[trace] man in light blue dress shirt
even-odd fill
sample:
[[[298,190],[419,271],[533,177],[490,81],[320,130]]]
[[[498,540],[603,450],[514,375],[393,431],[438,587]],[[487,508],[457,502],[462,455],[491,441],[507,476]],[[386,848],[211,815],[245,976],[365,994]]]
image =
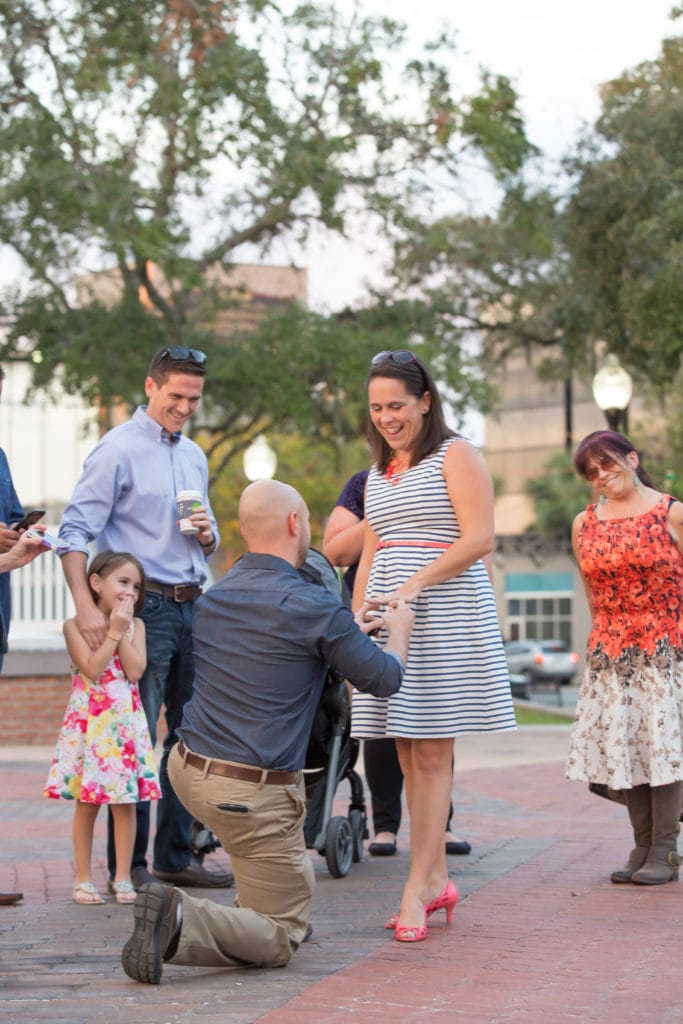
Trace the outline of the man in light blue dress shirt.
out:
[[[77,625],[92,648],[98,648],[107,630],[107,620],[89,595],[86,570],[90,542],[95,541],[97,550],[129,551],[139,559],[147,577],[145,602],[141,617],[145,623],[147,640],[147,668],[138,684],[153,744],[160,710],[164,705],[167,728],[160,771],[163,798],[158,804],[153,866],[155,876],[176,885],[221,887],[232,884],[232,874],[210,872],[192,854],[190,840],[191,817],[176,798],[168,779],[166,763],[181,720],[183,707],[192,694],[194,667],[191,626],[194,603],[206,579],[206,561],[219,542],[218,529],[208,499],[208,463],[202,450],[181,431],[198,407],[203,391],[206,362],[204,352],[175,345],[155,353],[144,385],[149,404],[139,407],[129,421],[109,431],[85,460],[83,472],[63,516],[59,537],[69,546],[61,561],[75,603]],[[150,827],[150,802],[137,804],[137,830],[131,875],[135,888],[151,880],[146,859]],[[191,535],[180,533],[175,497],[182,490],[199,491],[205,498],[190,518],[198,533]],[[113,878],[114,854],[110,827],[109,870]]]

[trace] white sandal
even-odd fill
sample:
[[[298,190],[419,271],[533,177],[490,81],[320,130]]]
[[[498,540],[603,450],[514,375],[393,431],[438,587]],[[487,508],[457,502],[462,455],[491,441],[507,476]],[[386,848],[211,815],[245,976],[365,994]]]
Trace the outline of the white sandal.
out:
[[[103,904],[104,901],[95,884],[91,882],[83,882],[75,884],[73,888],[73,901],[82,905],[96,905]]]
[[[113,881],[111,884],[111,891],[115,894],[117,903],[122,904],[127,904],[134,903],[137,895],[132,882],[128,878],[120,881]]]

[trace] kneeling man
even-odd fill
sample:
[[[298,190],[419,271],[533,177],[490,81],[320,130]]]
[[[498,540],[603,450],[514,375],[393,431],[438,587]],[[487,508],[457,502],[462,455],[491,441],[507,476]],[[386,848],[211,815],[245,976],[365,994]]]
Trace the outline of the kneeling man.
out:
[[[304,581],[298,572],[310,545],[309,512],[297,490],[278,481],[262,480],[248,486],[242,494],[239,509],[240,527],[249,551],[224,578],[197,600],[193,622],[196,673],[193,696],[185,707],[177,745],[171,751],[167,770],[177,796],[194,817],[213,830],[231,859],[237,889],[234,907],[191,897],[180,890],[154,881],[143,887],[136,898],[134,932],[122,951],[124,971],[135,980],[155,984],[161,979],[163,963],[214,967],[285,966],[306,935],[315,876],[304,840],[305,792],[302,775],[312,723],[330,665],[360,689],[386,698],[400,688],[414,615],[403,601],[385,611],[380,621],[388,638],[382,649],[365,635],[379,620],[365,621],[368,605],[355,616],[324,588]]]

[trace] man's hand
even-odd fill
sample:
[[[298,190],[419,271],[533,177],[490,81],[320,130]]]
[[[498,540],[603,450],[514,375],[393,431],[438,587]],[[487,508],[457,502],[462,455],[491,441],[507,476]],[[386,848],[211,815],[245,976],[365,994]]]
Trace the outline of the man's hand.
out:
[[[76,625],[92,651],[97,651],[104,641],[109,627],[109,620],[95,604],[91,603],[90,605],[77,610],[76,617]]]
[[[356,623],[363,633],[367,634],[371,634],[380,630],[384,624],[384,619],[382,614],[379,610],[379,603],[372,600],[366,600],[360,609],[356,612],[354,616]]]
[[[210,519],[206,507],[200,506],[195,509],[189,519],[191,523],[198,531],[196,537],[201,546],[208,549],[214,545],[214,537]]]
[[[10,551],[13,546],[17,543],[21,535],[18,531],[8,526],[4,523],[0,522],[0,553],[4,553]]]

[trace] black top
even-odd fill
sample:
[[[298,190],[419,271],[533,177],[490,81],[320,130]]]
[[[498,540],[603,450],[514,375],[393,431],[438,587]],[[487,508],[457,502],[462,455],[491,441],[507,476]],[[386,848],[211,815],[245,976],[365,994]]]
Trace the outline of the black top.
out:
[[[360,520],[364,520],[364,509],[365,489],[369,471],[366,469],[353,474],[346,483],[335,505],[346,508]],[[354,564],[348,567],[343,580],[350,596],[352,596],[358,565],[358,559]]]

